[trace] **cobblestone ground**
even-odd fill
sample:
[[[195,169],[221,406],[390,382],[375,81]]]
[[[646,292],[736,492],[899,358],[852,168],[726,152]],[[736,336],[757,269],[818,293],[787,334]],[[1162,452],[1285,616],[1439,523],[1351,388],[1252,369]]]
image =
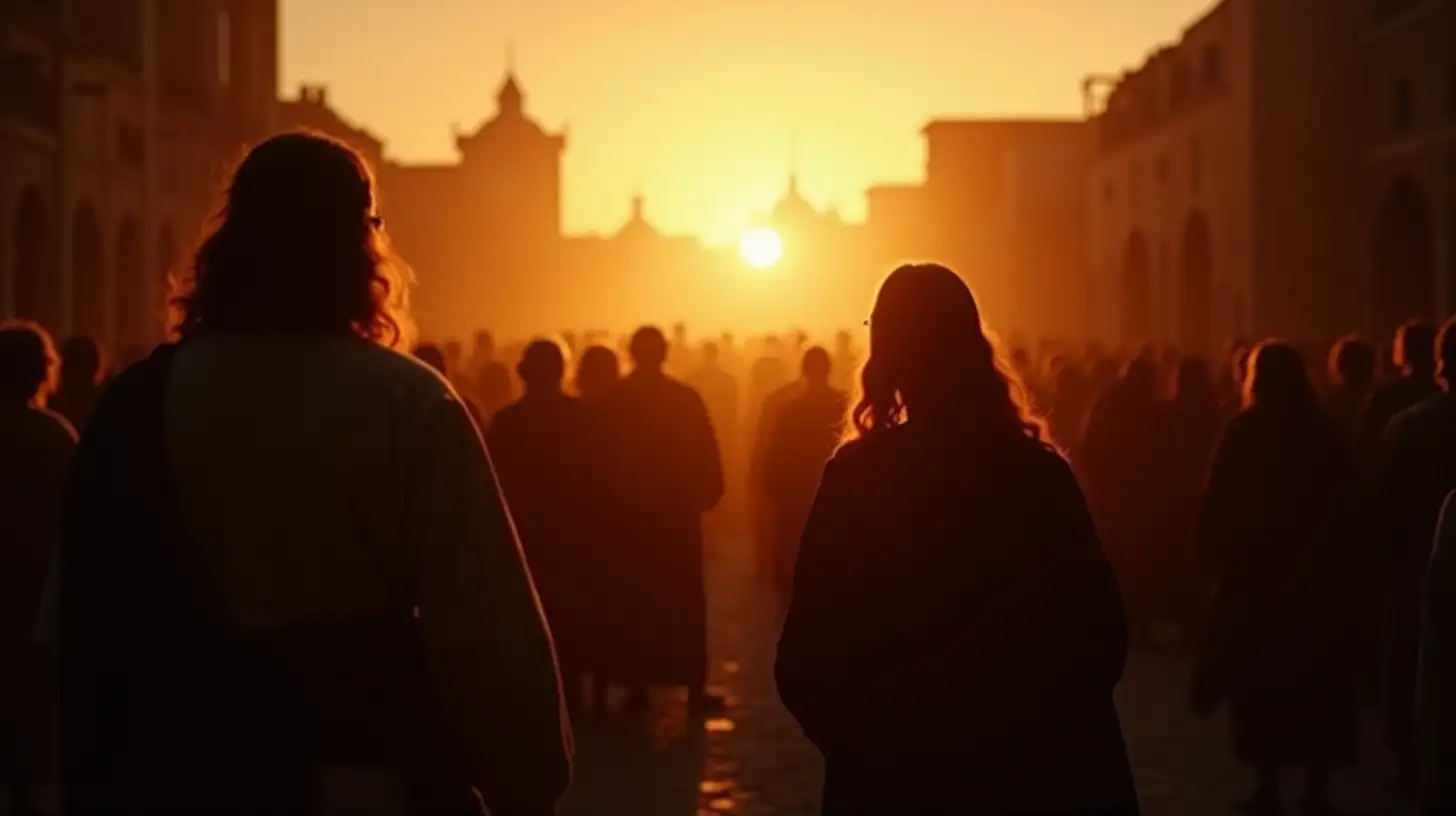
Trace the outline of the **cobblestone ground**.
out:
[[[725,716],[702,721],[685,718],[682,693],[655,695],[651,717],[639,724],[579,726],[577,780],[564,811],[569,816],[702,816],[719,813],[752,816],[797,816],[816,813],[823,766],[819,757],[779,702],[770,677],[776,626],[770,601],[751,581],[746,552],[727,548],[710,565],[710,642],[712,683],[728,696]],[[1247,794],[1252,777],[1229,755],[1226,725],[1220,720],[1201,722],[1189,715],[1184,701],[1188,668],[1184,659],[1141,654],[1132,657],[1117,696],[1144,811],[1149,816],[1211,816],[1232,813],[1231,804]],[[1370,723],[1361,767],[1337,775],[1334,796],[1341,813],[1361,816],[1410,812],[1382,791],[1391,767]],[[1287,780],[1289,803],[1297,800],[1297,777]]]

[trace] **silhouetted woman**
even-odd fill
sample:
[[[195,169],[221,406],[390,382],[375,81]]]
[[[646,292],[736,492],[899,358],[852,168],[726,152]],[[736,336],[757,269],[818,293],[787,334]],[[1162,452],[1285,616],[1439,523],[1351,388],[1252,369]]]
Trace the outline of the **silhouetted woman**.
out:
[[[619,357],[610,348],[600,345],[593,345],[585,349],[578,361],[575,379],[575,389],[578,396],[588,403],[596,403],[619,383],[621,375]]]
[[[1027,413],[1019,384],[999,363],[970,290],[956,274],[939,265],[912,265],[896,269],[880,288],[871,319],[870,351],[851,418],[854,435],[828,463],[801,541],[792,600],[779,646],[776,675],[781,698],[826,759],[824,811],[995,813],[1136,812],[1137,805],[1112,694],[1122,672],[1128,642],[1118,589],[1071,470]]]
[[[1328,361],[1328,373],[1331,385],[1327,403],[1330,415],[1354,443],[1358,437],[1361,419],[1367,403],[1374,389],[1377,352],[1372,344],[1356,336],[1349,336],[1342,339],[1332,347]]]
[[[1355,505],[1356,473],[1351,442],[1323,411],[1298,352],[1283,343],[1265,341],[1251,353],[1245,388],[1245,407],[1226,427],[1214,455],[1199,525],[1199,546],[1220,583],[1195,677],[1194,705],[1203,714],[1228,701],[1235,753],[1258,771],[1258,786],[1248,806],[1255,813],[1279,812],[1280,769],[1291,766],[1306,768],[1306,810],[1319,813],[1328,808],[1328,770],[1354,760],[1356,751],[1359,600],[1355,546],[1359,540],[1351,510]]]
[[[63,498],[67,471],[75,445],[75,433],[65,419],[45,407],[57,380],[57,356],[48,332],[29,322],[0,323],[0,543],[0,674],[0,784],[7,786],[13,814],[40,813],[34,796],[36,785],[50,769],[41,735],[48,731],[52,684],[46,656],[37,636],[43,595],[61,528]]]
[[[65,417],[77,431],[84,431],[102,390],[102,383],[107,373],[105,359],[97,343],[89,337],[77,336],[64,341],[60,349],[61,365],[59,386],[46,403],[50,409]]]
[[[173,295],[179,344],[165,347],[112,381],[78,450],[63,536],[60,619],[65,810],[305,811],[354,809],[479,811],[474,786],[494,813],[548,812],[568,783],[569,759],[554,650],[480,436],[453,390],[439,374],[395,349],[407,343],[406,281],[387,255],[372,176],[359,155],[327,137],[296,133],[271,138],[248,153]]]

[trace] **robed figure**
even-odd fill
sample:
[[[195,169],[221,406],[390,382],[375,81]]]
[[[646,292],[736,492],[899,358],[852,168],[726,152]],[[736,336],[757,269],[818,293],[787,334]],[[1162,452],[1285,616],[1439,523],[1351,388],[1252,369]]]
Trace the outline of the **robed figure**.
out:
[[[786,604],[792,583],[793,565],[799,542],[825,465],[843,436],[843,423],[847,408],[847,394],[830,386],[831,359],[826,350],[816,346],[805,352],[802,368],[803,377],[796,387],[775,410],[772,420],[761,427],[766,435],[762,473],[762,489],[771,509],[773,538],[760,551],[765,562],[760,565],[761,573],[781,603]]]
[[[498,411],[487,432],[487,444],[553,635],[570,712],[578,713],[583,676],[600,668],[602,651],[597,630],[604,620],[602,569],[611,540],[610,527],[602,524],[612,514],[610,485],[612,480],[605,430],[596,413],[581,401],[562,392],[566,361],[560,347],[552,341],[535,341],[526,348],[517,371],[526,389],[522,398]]]
[[[707,676],[706,607],[702,518],[721,498],[724,488],[719,449],[705,404],[695,391],[663,373],[668,344],[659,329],[640,328],[629,345],[635,368],[606,398],[604,405],[616,459],[621,543],[617,554],[618,594],[622,611],[620,637],[613,647],[621,664],[611,676],[630,685],[686,685],[694,709],[709,704],[705,689]]]
[[[1361,668],[1360,631],[1368,614],[1361,603],[1356,467],[1353,448],[1342,430],[1322,411],[1296,351],[1286,345],[1268,342],[1253,352],[1245,409],[1228,424],[1215,451],[1199,524],[1199,545],[1219,584],[1195,674],[1193,703],[1202,714],[1227,701],[1235,753],[1259,772],[1251,806],[1259,813],[1279,808],[1279,770],[1290,767],[1307,770],[1306,806],[1328,806],[1328,770],[1355,761],[1357,745],[1357,685]]]

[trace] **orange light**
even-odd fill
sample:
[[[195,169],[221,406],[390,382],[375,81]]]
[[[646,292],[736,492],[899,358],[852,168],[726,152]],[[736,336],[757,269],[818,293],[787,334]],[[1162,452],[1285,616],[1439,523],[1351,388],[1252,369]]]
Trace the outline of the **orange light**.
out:
[[[740,240],[739,249],[741,257],[748,265],[757,269],[767,269],[778,263],[783,254],[782,239],[776,231],[767,227],[756,227],[745,232]]]

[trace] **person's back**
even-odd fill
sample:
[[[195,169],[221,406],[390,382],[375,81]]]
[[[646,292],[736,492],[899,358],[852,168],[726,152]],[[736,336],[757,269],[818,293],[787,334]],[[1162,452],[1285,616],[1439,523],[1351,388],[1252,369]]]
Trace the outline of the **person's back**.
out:
[[[255,146],[233,175],[222,220],[211,226],[172,298],[178,341],[122,373],[106,388],[73,465],[60,564],[61,752],[65,809],[334,810],[361,806],[479,811],[472,787],[497,812],[548,812],[569,782],[569,741],[549,634],[480,435],[452,388],[432,369],[391,349],[407,342],[406,284],[386,254],[372,177],[359,155],[327,137],[291,132]]]
[[[827,466],[801,539],[791,602],[779,645],[776,676],[781,699],[826,759],[824,812],[1136,813],[1137,803],[1112,695],[1126,658],[1127,632],[1117,586],[1071,470],[1012,393],[1015,379],[1002,373],[968,287],[943,266],[901,266],[883,284],[873,315],[871,349],[853,418],[857,438],[841,448]]]

